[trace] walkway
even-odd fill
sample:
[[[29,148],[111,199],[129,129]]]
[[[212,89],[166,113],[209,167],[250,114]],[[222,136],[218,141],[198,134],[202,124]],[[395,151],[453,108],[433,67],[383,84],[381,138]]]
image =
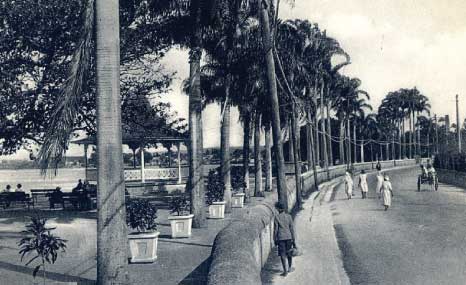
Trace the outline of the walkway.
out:
[[[160,284],[164,285],[181,284],[205,284],[212,244],[217,233],[248,208],[234,209],[232,214],[228,214],[224,220],[208,220],[208,227],[200,229],[193,229],[192,237],[183,239],[170,239],[171,228],[167,219],[169,211],[164,209],[158,209],[158,229],[161,233],[159,238],[158,259],[154,264],[130,264],[128,268],[130,273],[131,284]],[[49,284],[53,282],[77,282],[73,284],[95,284],[96,274],[96,212],[83,212],[56,210],[54,211],[43,211],[42,215],[48,216],[50,222],[48,225],[57,227],[56,234],[68,240],[66,253],[60,254],[56,264],[47,268],[47,275]],[[20,210],[8,211],[0,210],[0,285],[23,284],[32,284],[32,274],[33,266],[26,267],[20,260],[17,243],[23,235],[20,234],[29,218],[25,216],[32,213]],[[254,198],[248,207],[258,203],[264,198]]]
[[[360,192],[356,190],[354,199],[347,201],[343,184],[339,184],[334,191],[327,192],[314,207],[311,224],[309,220],[312,210],[307,206],[296,218],[299,245],[304,251],[303,255],[295,259],[295,271],[284,278],[278,274],[281,270],[280,262],[275,253],[264,270],[269,270],[268,278],[263,279],[265,284],[440,284],[465,284],[466,276],[466,268],[463,263],[466,252],[466,199],[464,189],[441,184],[438,192],[430,191],[429,186],[423,185],[421,193],[416,191],[417,168],[394,170],[391,175],[394,191],[393,207],[385,213],[375,191],[375,177],[370,176],[369,181],[370,190],[368,199],[362,201]]]

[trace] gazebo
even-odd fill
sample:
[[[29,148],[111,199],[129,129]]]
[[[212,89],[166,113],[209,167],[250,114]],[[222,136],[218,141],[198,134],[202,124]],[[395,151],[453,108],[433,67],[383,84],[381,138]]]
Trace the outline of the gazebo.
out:
[[[125,182],[138,182],[145,183],[148,181],[177,181],[178,184],[182,184],[182,179],[188,175],[188,168],[181,165],[181,144],[187,145],[188,137],[186,133],[184,133],[173,131],[169,136],[161,134],[159,135],[154,135],[154,131],[151,131],[151,134],[146,136],[139,135],[129,131],[123,131],[122,144],[127,145],[132,149],[134,154],[136,149],[140,148],[140,159],[141,165],[140,169],[125,169],[124,174]],[[170,148],[175,145],[177,149],[177,167],[170,167],[149,168],[145,168],[144,153],[145,148],[150,145],[156,145],[158,142],[168,149],[169,155],[171,154]],[[94,168],[89,168],[88,159],[88,149],[89,145],[97,145],[97,140],[95,136],[89,136],[89,137],[72,141],[71,143],[84,146],[84,158],[86,171],[86,175],[85,179],[89,181],[97,181],[97,170]]]

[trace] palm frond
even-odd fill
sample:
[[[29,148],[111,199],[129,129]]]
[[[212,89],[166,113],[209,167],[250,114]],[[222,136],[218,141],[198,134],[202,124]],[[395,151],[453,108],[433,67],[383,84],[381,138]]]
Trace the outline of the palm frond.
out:
[[[83,31],[74,52],[68,71],[69,75],[63,85],[53,114],[45,134],[45,139],[38,155],[42,175],[45,175],[48,169],[54,168],[55,172],[67,148],[79,110],[80,102],[80,97],[82,93],[82,88],[90,69],[94,21],[94,0],[88,0],[84,15],[84,24]]]

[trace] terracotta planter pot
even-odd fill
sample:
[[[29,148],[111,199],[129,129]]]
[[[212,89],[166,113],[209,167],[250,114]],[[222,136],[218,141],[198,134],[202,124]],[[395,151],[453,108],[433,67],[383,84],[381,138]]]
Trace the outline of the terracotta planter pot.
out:
[[[184,216],[169,216],[168,218],[170,222],[171,226],[172,238],[183,238],[190,237],[192,232],[192,218],[195,216],[192,214]]]
[[[225,206],[226,202],[222,201],[223,202],[213,202],[212,205],[209,206],[209,218],[214,219],[222,219],[224,218]]]
[[[131,256],[130,263],[153,263],[157,259],[157,255],[158,237],[160,233],[156,231],[157,232],[139,233],[133,233],[128,235]]]
[[[232,208],[243,208],[244,204],[244,200],[245,194],[243,193],[237,193],[232,195],[232,199],[231,204],[232,202]]]

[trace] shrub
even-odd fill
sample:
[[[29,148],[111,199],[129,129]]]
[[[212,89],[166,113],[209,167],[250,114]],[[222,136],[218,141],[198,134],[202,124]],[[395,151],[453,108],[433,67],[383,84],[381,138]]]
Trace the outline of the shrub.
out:
[[[155,205],[151,204],[148,200],[140,199],[134,199],[126,206],[127,215],[126,217],[127,225],[133,229],[139,232],[155,231],[158,228],[155,221],[157,217],[157,209]]]
[[[183,194],[180,194],[182,195],[172,197],[172,199],[170,205],[171,214],[175,213],[179,216],[185,215],[189,214],[189,206],[190,206],[188,198],[187,200],[187,195]]]
[[[244,189],[245,185],[244,179],[244,175],[243,168],[239,166],[234,166],[232,167],[231,168],[231,185],[233,190],[235,191],[239,191],[240,189]]]
[[[218,170],[217,169],[213,169],[209,171],[208,178],[207,190],[206,195],[207,202],[210,206],[213,202],[216,202],[223,201],[224,189],[224,185]]]
[[[436,154],[434,161],[434,167],[436,168],[449,170],[453,170],[461,172],[466,172],[466,154],[462,153],[461,154],[455,153],[442,153],[437,155]]]
[[[32,273],[34,278],[35,278],[41,266],[43,270],[43,280],[45,285],[46,271],[46,262],[53,265],[57,259],[59,249],[63,252],[65,251],[67,241],[50,233],[57,228],[47,228],[46,225],[47,219],[38,217],[31,217],[31,223],[26,226],[26,230],[21,232],[27,236],[20,240],[18,244],[20,248],[19,254],[21,254],[21,262],[25,256],[31,253],[37,254],[26,263],[26,266],[35,260],[39,258],[40,264],[36,266]]]

